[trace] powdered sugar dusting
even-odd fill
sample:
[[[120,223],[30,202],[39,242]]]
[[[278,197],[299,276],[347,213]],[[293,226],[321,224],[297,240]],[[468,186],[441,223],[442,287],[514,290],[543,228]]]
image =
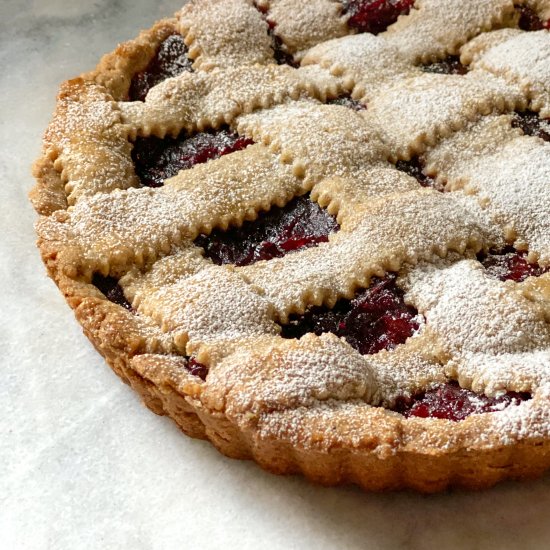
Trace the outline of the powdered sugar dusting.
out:
[[[130,146],[123,128],[119,124],[120,114],[111,98],[99,86],[76,79],[65,83],[61,90],[55,115],[45,135],[45,144],[57,157],[55,167],[61,172],[61,176],[66,185],[69,204],[73,204],[80,198],[102,192],[108,192],[118,188],[123,189],[137,186],[138,182],[130,157]]]
[[[449,266],[439,267],[434,264],[423,264],[412,270],[403,283],[408,290],[406,297],[425,317],[427,326],[439,336],[440,342],[452,358],[448,367],[454,375],[479,391],[495,392],[504,388],[520,391],[526,391],[536,387],[543,381],[547,383],[550,372],[550,326],[545,322],[542,307],[526,299],[520,291],[514,289],[513,284],[503,283],[487,276],[480,264],[471,260],[465,260]]]
[[[441,141],[425,153],[425,170],[429,175],[437,177],[438,182],[442,184],[448,184],[448,189],[453,190],[460,188],[465,179],[464,167],[499,151],[506,143],[519,136],[521,132],[512,128],[512,117],[508,115],[489,115],[469,124],[460,131]]]
[[[540,129],[544,132],[550,135],[550,120],[546,119],[548,120],[542,120],[540,123]]]
[[[352,80],[355,86],[354,96],[361,96],[367,101],[389,87],[394,83],[407,77],[420,73],[420,70],[413,66],[400,56],[399,51],[380,37],[367,34],[360,34],[336,39],[321,43],[307,52],[302,61],[302,65],[317,64],[330,69],[332,74]]]
[[[333,38],[346,35],[349,31],[340,13],[341,7],[338,2],[331,0],[310,0],[306,2],[296,2],[292,0],[269,0],[268,20],[275,22],[275,35],[281,38],[288,51],[293,54],[298,54],[315,45]]]
[[[520,29],[512,28],[503,28],[480,34],[465,44],[460,50],[460,59],[463,64],[468,65],[479,60],[479,59],[487,50],[523,33]]]
[[[154,317],[164,330],[174,334],[174,339],[179,348],[183,352],[188,341],[195,345],[202,342],[230,341],[242,338],[267,334],[277,334],[279,328],[272,320],[270,303],[257,293],[230,268],[223,266],[211,266],[203,269],[194,275],[180,280],[171,285],[167,285],[143,298],[140,304],[139,310]]]
[[[500,22],[511,15],[514,9],[512,0],[463,0],[460,5],[460,9],[456,9],[456,0],[417,0],[413,9],[408,16],[402,17],[382,35],[392,44],[400,50],[402,54],[413,62],[430,62],[447,55],[458,53],[458,48],[468,40],[483,31],[490,30],[492,26]]]
[[[504,444],[510,445],[523,439],[547,439],[550,435],[550,407],[547,406],[550,401],[550,385],[547,381],[540,388],[535,398],[532,402],[523,403],[520,407],[510,407],[494,417],[492,426],[495,431],[502,439]]]
[[[40,220],[38,227],[42,250],[51,267],[85,279],[95,272],[115,274],[143,323],[142,336],[164,351],[204,356],[209,368],[208,379],[191,390],[203,407],[225,414],[235,425],[254,429],[260,439],[276,438],[327,450],[341,444],[387,457],[403,449],[463,450],[465,444],[491,447],[527,438],[549,438],[550,332],[546,298],[528,299],[524,286],[492,280],[472,258],[476,252],[514,241],[544,263],[550,261],[549,211],[550,147],[511,128],[510,117],[493,115],[526,106],[550,117],[550,37],[546,31],[526,33],[506,28],[483,36],[462,47],[463,60],[474,69],[466,76],[422,74],[415,64],[454,55],[470,36],[513,20],[512,0],[463,1],[459,10],[453,0],[420,0],[382,36],[349,35],[336,1],[322,0],[299,4],[284,0],[263,1],[277,24],[275,33],[306,67],[275,66],[266,22],[250,0],[192,0],[181,11],[180,26],[196,71],[171,78],[152,88],[145,102],[115,102],[103,88],[80,80],[65,85],[45,141],[49,158],[55,157],[74,207]],[[369,284],[371,276],[401,270],[407,301],[424,315],[419,332],[394,350],[363,357],[344,341],[331,334],[282,340],[277,322],[312,305],[329,304]],[[191,242],[198,233],[239,224],[310,189],[312,198],[338,216],[341,231],[319,246],[246,267],[213,266]],[[127,137],[175,134],[231,124],[260,144],[182,172],[157,189],[125,189],[136,185]],[[445,421],[405,418],[377,405],[391,406],[395,399],[446,381],[451,376],[465,387],[492,395],[511,390],[533,392],[532,401],[464,421],[449,429]],[[425,152],[425,169],[454,193],[425,190],[386,161]],[[155,356],[155,383],[189,381],[172,375],[184,362]],[[322,105],[317,100],[340,96],[344,90],[369,102],[362,115],[341,106]]]
[[[418,333],[414,335],[403,344],[390,351],[382,351],[366,358],[376,378],[378,392],[369,403],[375,405],[393,406],[398,397],[410,396],[432,386],[446,381],[445,368],[442,354],[432,331],[426,327],[423,315],[417,315],[420,326]]]
[[[474,62],[473,66],[502,76],[512,82],[519,82],[526,88],[526,92],[531,100],[531,110],[540,111],[542,117],[550,117],[550,34],[546,29],[541,31],[521,33],[489,49]]]
[[[203,398],[206,403],[210,403],[216,408],[223,408],[228,415],[256,415],[269,410],[280,410],[313,404],[318,400],[337,399],[341,400],[356,399],[370,399],[375,390],[375,380],[366,360],[345,343],[333,335],[327,334],[320,337],[308,335],[299,340],[284,340],[278,339],[256,347],[246,347],[225,360],[211,373]],[[235,369],[235,364],[239,364],[239,369]]]
[[[271,144],[273,149],[280,150],[284,160],[293,161],[300,166],[308,181],[317,182],[326,177],[346,176],[353,175],[354,171],[378,160],[384,155],[384,150],[377,141],[359,114],[345,107],[320,105],[311,101],[300,101],[287,104],[278,105],[270,109],[238,117],[238,129],[256,140]]]
[[[536,255],[543,264],[550,262],[550,146],[539,139],[520,135],[518,131],[512,129],[509,117],[489,117],[444,141],[426,155],[431,173],[443,172],[441,176],[451,190],[466,186],[469,192],[476,193],[495,223],[501,226],[503,230],[521,245],[528,245],[532,254]]]
[[[139,182],[129,155],[130,147],[125,137],[111,140],[96,140],[86,135],[80,142],[73,139],[71,143],[64,147],[55,165],[62,168],[61,176],[66,181],[65,190],[67,192],[69,204],[73,204],[82,197],[89,196],[102,192],[106,193],[118,189],[125,189],[138,186]]]
[[[336,446],[345,446],[354,449],[365,449],[385,459],[395,453],[400,443],[398,436],[401,420],[397,414],[388,414],[385,410],[372,407],[360,400],[350,400],[345,402],[334,400],[315,402],[312,406],[263,413],[257,420],[258,437],[267,440],[274,438],[289,442],[296,447],[309,449],[314,448],[325,452]]]
[[[477,73],[470,73],[466,76],[431,74],[426,73],[403,81],[372,100],[364,117],[367,123],[377,129],[380,135],[395,157],[408,159],[413,153],[420,152],[443,136],[451,134],[454,129],[464,127],[468,121],[502,108],[507,104],[513,106],[524,103],[522,97],[518,90],[508,86],[505,82]]]
[[[258,64],[273,62],[271,42],[267,32],[267,25],[250,0],[217,0],[206,2],[199,0],[192,0],[184,5],[180,13],[180,26],[183,35],[188,36],[190,58],[195,59],[195,67],[210,71],[213,67],[221,67]]]
[[[143,298],[167,285],[171,285],[198,272],[203,268],[211,266],[211,263],[204,259],[200,250],[190,242],[183,242],[172,255],[166,256],[155,262],[149,270],[144,272],[134,267],[119,280],[119,285],[123,288],[125,296],[132,302],[132,306],[137,309]]]
[[[89,133],[99,138],[119,121],[119,116],[108,96],[99,87],[81,80],[75,79],[64,84],[60,90],[55,115],[45,134],[45,145],[51,147],[61,147],[70,143],[74,135],[80,135],[84,133]]]
[[[541,263],[547,265],[550,261],[550,224],[549,220],[550,204],[550,147],[538,140],[526,137],[521,137],[509,143],[498,153],[479,162],[476,174],[471,177],[470,182],[471,187],[479,192],[482,199],[488,199],[487,209],[495,221],[514,233],[518,242],[522,245],[527,244],[531,252],[537,255]]]

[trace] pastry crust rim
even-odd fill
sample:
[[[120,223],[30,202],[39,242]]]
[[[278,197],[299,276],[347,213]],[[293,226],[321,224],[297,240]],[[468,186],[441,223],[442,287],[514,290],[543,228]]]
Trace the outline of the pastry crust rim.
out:
[[[403,423],[414,422],[424,431],[426,420],[432,425],[441,427],[441,436],[463,429],[465,421],[480,430],[491,421],[491,413],[471,416],[461,422],[443,421],[437,419],[399,419],[394,433],[386,433],[384,442],[380,440],[379,434],[354,446],[339,442],[325,446],[322,441],[293,440],[285,437],[260,437],[253,418],[244,424],[220,411],[208,409],[200,398],[202,380],[179,370],[174,373],[163,368],[162,356],[147,352],[145,336],[136,339],[133,315],[105,298],[89,284],[76,282],[56,268],[55,261],[49,263],[50,274],[66,298],[85,334],[115,373],[139,395],[145,405],[155,414],[170,417],[187,436],[210,441],[222,454],[231,458],[253,460],[266,470],[276,474],[301,474],[311,481],[327,486],[355,484],[369,491],[378,491],[411,489],[424,493],[434,493],[449,489],[486,489],[501,481],[510,479],[525,480],[538,478],[548,469],[550,458],[550,440],[539,437],[528,437],[510,444],[456,445],[452,452],[434,446],[430,449],[418,443],[393,449],[388,442],[401,440]],[[401,415],[380,407],[371,407],[374,414]],[[143,359],[146,365],[138,370],[133,362],[135,358]],[[129,328],[123,333],[119,332],[121,323]],[[332,425],[329,421],[325,433],[330,434]],[[125,337],[115,338],[116,333]]]
[[[328,485],[355,483],[368,490],[404,489],[409,488],[424,492],[437,492],[449,487],[480,489],[491,486],[504,479],[525,479],[537,477],[550,467],[550,440],[536,437],[526,438],[509,445],[461,447],[453,452],[427,453],[417,449],[381,453],[377,447],[367,442],[362,449],[344,445],[325,449],[309,445],[306,441],[296,443],[282,438],[259,438],[253,422],[243,425],[219,412],[207,409],[200,399],[200,382],[190,379],[184,384],[188,393],[175,386],[172,376],[153,368],[147,373],[140,373],[132,363],[134,358],[155,352],[147,348],[146,335],[141,335],[123,308],[111,303],[86,283],[76,281],[65,274],[51,249],[43,243],[38,245],[49,272],[69,303],[86,335],[118,376],[133,387],[153,413],[170,416],[188,436],[210,440],[219,451],[229,457],[254,460],[264,469],[281,474],[301,473],[310,480]],[[78,77],[84,82],[93,82],[105,87],[115,99],[123,97],[128,75],[145,68],[150,58],[142,57],[144,44],[158,44],[176,29],[173,17],[160,21],[134,39],[122,44],[113,52],[103,57],[96,69]],[[31,192],[31,199],[39,213],[48,215],[64,206],[59,188],[59,173],[54,169],[52,151],[45,150],[35,164],[35,176],[38,182]],[[113,336],[125,322],[131,330],[121,339]],[[450,423],[447,427],[460,429],[459,423]],[[491,413],[473,419],[479,423]]]

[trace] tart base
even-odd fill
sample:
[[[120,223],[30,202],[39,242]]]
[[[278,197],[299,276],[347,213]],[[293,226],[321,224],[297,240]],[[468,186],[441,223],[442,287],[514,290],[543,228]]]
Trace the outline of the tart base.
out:
[[[146,406],[156,414],[169,416],[185,434],[195,438],[208,440],[224,455],[233,458],[254,460],[264,469],[277,474],[302,474],[307,478],[322,485],[355,484],[369,491],[412,489],[429,494],[451,488],[484,489],[504,479],[534,479],[550,468],[550,438],[534,434],[514,441],[501,441],[493,432],[485,443],[471,436],[489,424],[488,414],[465,420],[461,427],[447,421],[429,420],[430,440],[423,439],[424,423],[400,418],[398,414],[374,406],[365,412],[366,403],[356,404],[364,414],[380,418],[380,425],[356,439],[331,437],[331,431],[347,427],[346,411],[337,411],[343,415],[335,419],[303,417],[298,409],[288,411],[291,417],[282,421],[298,423],[298,428],[291,436],[281,428],[279,432],[264,428],[276,411],[267,411],[264,415],[248,414],[240,415],[223,408],[213,408],[202,397],[203,382],[187,373],[171,354],[182,351],[169,339],[164,337],[155,324],[110,302],[90,282],[90,273],[83,273],[70,264],[70,256],[59,254],[54,241],[41,238],[38,244],[49,273],[66,298],[85,334],[116,374],[139,394]],[[160,42],[178,29],[175,19],[165,19],[105,57],[95,70],[65,84],[63,93],[82,93],[89,84],[96,86],[109,104],[126,99],[132,74],[145,68]],[[31,193],[31,199],[37,211],[44,217],[62,213],[69,207],[62,170],[58,166],[58,150],[46,146],[42,157],[35,164],[34,173],[38,183]],[[304,167],[296,163],[295,175],[303,176]],[[448,134],[460,125],[449,123]],[[130,135],[112,137],[124,142]],[[297,87],[288,96],[300,95]],[[547,279],[540,295],[550,286]],[[261,133],[261,125],[257,128],[252,124],[251,129]],[[454,245],[464,250],[468,243]],[[441,246],[443,256],[450,251]],[[113,106],[113,117],[120,115]],[[269,135],[261,139],[267,144]],[[254,104],[245,106],[253,111]],[[389,266],[377,266],[382,271]]]

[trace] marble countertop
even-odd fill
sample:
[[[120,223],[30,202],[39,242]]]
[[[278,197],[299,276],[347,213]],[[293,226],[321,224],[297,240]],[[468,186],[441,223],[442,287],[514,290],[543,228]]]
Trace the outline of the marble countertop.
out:
[[[296,477],[279,477],[265,473],[253,464],[224,458],[207,443],[184,437],[170,420],[150,414],[131,390],[119,381],[89,344],[53,283],[47,277],[34,245],[33,223],[35,216],[25,195],[33,184],[29,167],[39,151],[41,136],[51,115],[58,83],[93,67],[101,55],[180,6],[178,0],[95,0],[68,2],[60,0],[1,0],[0,5],[0,181],[0,275],[1,299],[0,334],[2,382],[0,386],[0,519],[1,547],[8,549],[79,549],[96,548],[167,549],[175,548],[356,549],[548,548],[550,533],[550,477],[528,484],[506,483],[483,493],[455,492],[428,497],[410,493],[366,494],[354,488],[321,488]]]

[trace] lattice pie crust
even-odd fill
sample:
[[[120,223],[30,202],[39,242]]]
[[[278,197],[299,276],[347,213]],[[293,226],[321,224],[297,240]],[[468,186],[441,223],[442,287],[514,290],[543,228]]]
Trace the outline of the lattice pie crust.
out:
[[[517,12],[512,0],[419,0],[382,34],[356,33],[348,25],[342,3],[335,0],[292,1],[192,0],[173,18],[163,20],[103,58],[95,71],[64,83],[35,168],[37,183],[30,196],[38,213],[38,244],[49,273],[62,291],[89,339],[121,378],[137,390],[151,411],[170,416],[187,435],[210,440],[222,453],[235,458],[251,458],[273,473],[301,473],[324,484],[351,482],[373,490],[408,487],[435,492],[450,486],[484,488],[502,479],[535,477],[550,466],[550,273],[517,282],[492,279],[476,259],[477,253],[512,245],[544,268],[550,265],[550,144],[512,126],[513,112],[528,109],[550,119],[550,32],[517,29]],[[396,272],[406,300],[421,315],[420,328],[400,346],[365,356],[332,333],[308,334],[299,339],[281,338],[281,324],[314,306],[331,306],[388,272]],[[193,242],[198,235],[238,225],[305,193],[336,218],[340,227],[325,243],[247,266],[214,265]],[[179,172],[158,188],[142,187],[131,158],[132,143],[140,137],[188,134],[225,125],[256,142],[249,147]],[[391,409],[399,397],[412,395],[450,379],[482,395],[527,391],[532,398],[500,411],[473,415],[458,422],[436,418],[407,417]],[[154,85],[143,102],[127,100],[132,78],[147,67],[163,40],[176,32],[183,36],[194,68]],[[95,274],[117,278],[132,311],[107,299],[91,282]],[[422,155],[425,170],[445,192],[423,186],[394,165]],[[455,54],[469,70],[464,76],[423,72],[422,65],[440,61]],[[274,62],[273,34],[298,67]],[[325,102],[346,94],[367,108],[358,111]],[[209,369],[205,380],[188,370],[188,356]],[[542,18],[550,18],[550,2],[526,2]],[[269,33],[265,15],[277,25]]]

